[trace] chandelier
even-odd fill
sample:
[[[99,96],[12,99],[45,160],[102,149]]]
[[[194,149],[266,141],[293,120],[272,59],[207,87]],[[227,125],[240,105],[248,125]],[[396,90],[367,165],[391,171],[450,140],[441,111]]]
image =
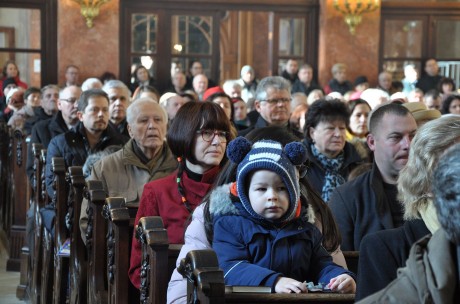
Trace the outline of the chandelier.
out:
[[[72,0],[75,2],[79,4],[81,8],[81,13],[86,20],[86,24],[90,29],[93,25],[93,19],[97,16],[99,15],[99,10],[102,5],[110,1],[111,0]]]
[[[334,0],[333,3],[335,9],[339,12],[344,15],[344,22],[348,25],[350,33],[354,35],[356,30],[356,26],[360,24],[362,20],[362,14],[368,13],[377,10],[380,6],[380,0]]]

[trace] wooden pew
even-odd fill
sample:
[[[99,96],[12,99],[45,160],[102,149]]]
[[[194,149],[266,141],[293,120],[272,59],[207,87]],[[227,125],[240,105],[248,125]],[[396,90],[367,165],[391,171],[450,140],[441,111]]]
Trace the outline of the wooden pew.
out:
[[[39,211],[44,205],[44,198],[41,191],[42,181],[44,177],[44,163],[46,160],[46,148],[45,151],[42,144],[34,143],[32,146],[32,150],[34,158],[34,182],[33,203],[34,201],[33,210],[33,240],[32,244],[29,244],[30,253],[29,257],[30,265],[28,272],[29,272],[29,280],[27,288],[28,297],[32,304],[39,304],[40,288],[40,280],[39,280],[42,269],[41,260],[42,260],[41,241],[42,230],[43,228]],[[44,149],[45,159],[42,155],[42,150]]]
[[[55,186],[56,192],[54,201],[55,205],[56,216],[54,222],[54,249],[52,246],[52,252],[54,256],[53,294],[53,303],[65,303],[67,295],[68,283],[69,257],[59,255],[59,251],[69,236],[66,224],[66,216],[68,209],[68,190],[69,188],[66,179],[66,173],[65,162],[62,157],[52,157],[52,166],[55,177]]]
[[[0,232],[5,233],[7,228],[6,223],[6,218],[7,210],[6,212],[7,196],[8,179],[9,167],[9,160],[8,155],[10,138],[9,137],[8,127],[5,122],[1,121],[0,124],[0,179]],[[2,236],[6,238],[6,233]]]
[[[166,293],[172,273],[176,266],[175,264],[181,248],[183,244],[169,244],[168,236],[161,217],[157,216],[145,217],[140,219],[136,229],[136,236],[141,243],[142,247],[141,277],[140,296],[141,303],[148,303],[157,304],[166,302]]]
[[[204,304],[217,303],[354,303],[354,294],[313,293],[299,294],[252,293],[236,293],[231,291],[231,288],[225,287],[223,272],[218,266],[217,256],[213,250],[195,250],[188,253],[185,259],[182,260],[178,270],[187,278],[187,296],[188,302]]]
[[[9,258],[6,267],[7,271],[20,271],[21,251],[25,243],[26,210],[28,210],[30,194],[28,179],[26,172],[27,145],[25,137],[20,130],[10,130],[11,145],[10,150],[10,178],[8,188],[9,194],[6,208],[7,216],[11,217],[7,220],[7,231],[9,239]]]
[[[353,273],[357,275],[358,271],[359,251],[343,251],[344,256],[347,264],[348,270],[352,271]]]
[[[130,261],[131,244],[134,228],[134,222],[138,207],[138,204],[130,205],[125,204],[125,198],[119,197],[108,197],[104,209],[104,216],[107,222],[108,231],[107,236],[107,265],[108,287],[108,302],[120,304],[129,302],[139,298],[139,292],[131,283],[128,276],[128,272]]]
[[[79,220],[81,209],[81,205],[83,198],[83,194],[85,183],[82,167],[77,167],[71,166],[68,171],[71,188],[71,197],[69,197],[69,204],[72,208],[72,211],[70,225],[70,241],[71,245],[70,250],[70,265],[69,269],[70,273],[70,303],[75,304],[83,304],[87,303],[87,269],[86,248],[81,237],[79,225]]]
[[[88,216],[88,224],[86,236],[87,240],[86,245],[88,261],[87,268],[87,302],[93,304],[104,304],[108,303],[107,277],[106,250],[106,244],[107,226],[102,214],[103,207],[105,203],[106,195],[101,181],[86,181],[86,187],[85,196],[88,201],[88,207],[86,211]]]

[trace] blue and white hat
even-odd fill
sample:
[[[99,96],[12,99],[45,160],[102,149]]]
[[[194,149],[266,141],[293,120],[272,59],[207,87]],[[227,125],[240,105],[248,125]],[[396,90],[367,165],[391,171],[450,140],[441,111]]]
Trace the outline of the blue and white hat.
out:
[[[305,146],[298,142],[293,142],[286,145],[284,149],[280,142],[268,140],[262,140],[258,141],[252,145],[245,137],[239,137],[229,143],[227,149],[227,155],[230,160],[238,165],[236,180],[237,192],[243,206],[249,214],[257,218],[264,219],[252,209],[252,207],[245,189],[246,179],[249,173],[255,170],[269,170],[275,172],[281,177],[289,192],[290,204],[288,211],[280,220],[283,221],[288,221],[293,219],[299,203],[300,193],[299,181],[295,166],[300,165],[306,161],[307,155]]]

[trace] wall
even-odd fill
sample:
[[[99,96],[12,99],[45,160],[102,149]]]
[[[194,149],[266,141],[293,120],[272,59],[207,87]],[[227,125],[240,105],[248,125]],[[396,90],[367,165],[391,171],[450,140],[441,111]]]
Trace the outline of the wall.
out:
[[[62,84],[65,80],[64,76],[66,65],[73,64],[80,68],[80,83],[90,77],[99,77],[103,72],[109,71],[119,75],[119,0],[112,0],[101,7],[100,14],[94,19],[92,28],[87,28],[85,18],[81,15],[79,6],[74,1],[68,0],[58,1],[58,75],[59,83]]]
[[[320,3],[320,25],[318,70],[320,85],[325,86],[332,77],[331,70],[332,66],[336,63],[345,63],[348,67],[348,78],[352,83],[357,76],[362,75],[367,76],[371,86],[377,85],[377,77],[379,70],[378,63],[380,28],[380,9],[371,13],[364,14],[362,18],[362,22],[356,29],[355,36],[349,32],[348,27],[345,23],[342,15],[333,8],[332,0],[322,0]]]

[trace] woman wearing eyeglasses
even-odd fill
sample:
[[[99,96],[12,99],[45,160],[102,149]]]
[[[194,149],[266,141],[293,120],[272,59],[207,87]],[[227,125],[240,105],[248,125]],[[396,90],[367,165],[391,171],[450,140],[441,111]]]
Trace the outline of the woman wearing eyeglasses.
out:
[[[226,161],[225,152],[227,144],[233,137],[230,132],[231,127],[230,122],[222,108],[217,104],[209,102],[188,102],[181,107],[168,131],[167,142],[173,154],[178,157],[179,168],[167,177],[150,182],[145,185],[136,217],[135,224],[144,216],[161,216],[168,234],[169,243],[184,243],[185,224],[193,211],[200,203],[213,184],[215,178]],[[129,273],[130,279],[134,286],[140,288],[141,246],[137,239],[133,239]]]

